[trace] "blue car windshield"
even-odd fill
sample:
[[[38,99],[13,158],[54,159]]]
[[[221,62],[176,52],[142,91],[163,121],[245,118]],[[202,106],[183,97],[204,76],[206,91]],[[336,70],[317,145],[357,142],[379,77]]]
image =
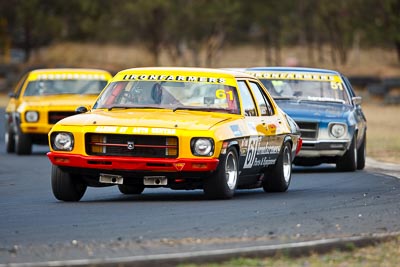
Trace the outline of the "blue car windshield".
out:
[[[278,99],[287,98],[301,100],[319,101],[332,102],[337,102],[349,104],[350,102],[349,96],[343,83],[340,83],[328,81],[320,81],[298,80],[287,80],[279,79],[275,80],[269,79],[261,79],[261,81],[269,91],[273,98]]]

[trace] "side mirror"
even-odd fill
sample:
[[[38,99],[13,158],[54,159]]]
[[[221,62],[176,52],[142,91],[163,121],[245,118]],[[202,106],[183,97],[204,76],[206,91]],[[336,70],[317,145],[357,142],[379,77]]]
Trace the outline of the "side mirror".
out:
[[[352,100],[355,105],[361,105],[362,101],[362,97],[358,96],[356,97],[352,97]]]
[[[84,106],[79,106],[81,107],[76,108],[75,112],[78,114],[84,113],[88,112],[88,108]]]
[[[10,92],[9,94],[8,92],[8,96],[11,98],[16,98],[16,94],[14,92]]]

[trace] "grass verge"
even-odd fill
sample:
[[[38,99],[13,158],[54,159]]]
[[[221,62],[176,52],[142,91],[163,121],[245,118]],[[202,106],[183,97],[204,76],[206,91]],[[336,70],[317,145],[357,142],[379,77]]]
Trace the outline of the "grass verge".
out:
[[[400,252],[400,238],[398,237],[386,242],[379,243],[361,248],[350,246],[346,249],[341,251],[337,250],[327,253],[311,253],[310,255],[297,257],[292,257],[288,255],[276,255],[272,257],[258,258],[239,258],[220,263],[198,264],[182,264],[178,267],[233,267],[238,266],[242,267],[261,266],[288,267],[302,266],[313,267],[318,267],[322,266],[326,267],[335,266],[348,267],[346,266],[356,267],[399,266]]]
[[[362,106],[367,120],[367,156],[371,157],[377,160],[387,162],[396,163],[400,164],[400,126],[399,122],[400,110],[400,105],[387,105],[366,103]]]

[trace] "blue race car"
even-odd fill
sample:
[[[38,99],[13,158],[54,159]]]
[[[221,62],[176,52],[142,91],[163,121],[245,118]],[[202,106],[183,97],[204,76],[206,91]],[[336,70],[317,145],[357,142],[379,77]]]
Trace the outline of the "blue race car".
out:
[[[292,67],[254,67],[245,70],[262,81],[280,108],[293,118],[300,128],[303,143],[302,148],[294,161],[294,165],[307,166],[318,165],[322,163],[335,163],[338,170],[343,171],[351,171],[360,170],[365,167],[366,149],[366,119],[361,107],[362,97],[356,96],[348,79],[342,74],[336,71],[323,69]]]

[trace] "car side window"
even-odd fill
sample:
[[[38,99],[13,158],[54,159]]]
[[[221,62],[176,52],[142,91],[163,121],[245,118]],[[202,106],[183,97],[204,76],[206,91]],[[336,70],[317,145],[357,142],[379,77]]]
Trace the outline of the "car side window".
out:
[[[256,106],[255,104],[249,88],[245,81],[238,81],[239,89],[241,95],[242,103],[245,112],[245,116],[257,116]]]
[[[346,77],[342,75],[341,77],[345,85],[348,90],[347,89],[348,94],[345,95],[346,101],[348,103],[352,103],[351,98],[356,96],[356,95],[352,87],[350,82],[347,77]]]
[[[261,116],[270,116],[274,114],[273,110],[268,98],[265,94],[263,90],[260,86],[260,85],[254,82],[250,81],[249,82],[250,86],[256,99],[256,101],[260,109]]]
[[[20,96],[22,88],[25,83],[26,80],[28,76],[28,74],[25,74],[20,80],[16,86],[14,91],[14,95],[17,99]]]

